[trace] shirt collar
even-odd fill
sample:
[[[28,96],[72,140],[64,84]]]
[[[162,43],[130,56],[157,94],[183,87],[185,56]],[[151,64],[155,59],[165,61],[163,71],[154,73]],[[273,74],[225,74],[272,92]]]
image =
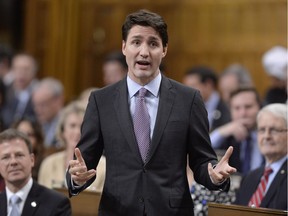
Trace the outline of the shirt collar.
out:
[[[283,164],[287,159],[287,158],[286,154],[284,157],[277,161],[270,164],[266,164],[265,168],[266,167],[270,166],[275,174],[276,173],[280,170],[280,169]]]
[[[20,200],[25,202],[26,199],[30,190],[31,190],[33,182],[32,178],[30,178],[26,185],[18,191],[15,193],[17,196],[21,198],[22,199]],[[9,204],[10,197],[13,195],[14,195],[13,191],[12,193],[6,186],[7,202]]]
[[[129,96],[129,98],[131,98],[143,87],[147,89],[154,97],[158,97],[159,95],[159,91],[162,78],[162,76],[160,72],[156,77],[147,84],[144,86],[139,85],[139,84],[134,81],[128,76],[127,77],[127,81]]]
[[[220,98],[219,94],[215,91],[214,91],[209,98],[205,103],[205,108],[206,106],[207,110],[211,111],[211,112],[216,109],[218,103],[220,99]]]

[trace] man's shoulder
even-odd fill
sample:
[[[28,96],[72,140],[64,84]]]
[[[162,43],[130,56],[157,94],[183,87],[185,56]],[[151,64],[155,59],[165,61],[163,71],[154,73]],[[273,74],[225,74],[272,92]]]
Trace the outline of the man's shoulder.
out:
[[[41,195],[42,197],[48,200],[48,199],[55,202],[56,201],[67,199],[69,198],[65,196],[65,195],[53,189],[50,189],[46,187],[35,182],[34,182],[32,187],[31,190],[33,190],[32,193],[38,193],[40,197]]]
[[[184,92],[189,93],[189,94],[198,92],[198,90],[194,88],[190,87],[187,86],[182,83],[179,82],[173,79],[169,78],[165,76],[163,76],[162,80],[162,84],[167,87],[170,88],[172,88],[176,90],[176,91],[180,91]]]

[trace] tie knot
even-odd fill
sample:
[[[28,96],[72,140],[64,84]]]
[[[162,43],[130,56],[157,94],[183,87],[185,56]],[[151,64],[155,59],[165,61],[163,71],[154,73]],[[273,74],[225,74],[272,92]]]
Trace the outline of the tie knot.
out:
[[[270,167],[266,167],[264,171],[264,176],[269,176],[273,171],[274,170]]]
[[[14,204],[12,205],[17,204],[21,202],[21,198],[15,194],[11,196],[10,200],[11,204]]]
[[[138,97],[143,98],[144,98],[147,92],[147,89],[146,89],[142,87],[139,91]]]

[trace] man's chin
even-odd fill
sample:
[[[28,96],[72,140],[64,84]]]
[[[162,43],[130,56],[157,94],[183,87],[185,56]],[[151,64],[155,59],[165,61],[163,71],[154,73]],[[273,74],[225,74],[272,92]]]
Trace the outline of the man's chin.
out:
[[[24,175],[19,174],[15,174],[11,176],[9,176],[8,181],[12,183],[13,184],[18,185],[22,183],[25,179],[23,176]]]

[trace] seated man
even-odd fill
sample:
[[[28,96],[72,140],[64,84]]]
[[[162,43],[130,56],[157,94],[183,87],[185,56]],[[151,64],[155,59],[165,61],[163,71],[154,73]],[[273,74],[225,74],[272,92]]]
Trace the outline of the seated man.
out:
[[[265,158],[265,165],[249,173],[242,181],[237,195],[235,204],[246,205],[256,207],[260,207],[284,210],[287,210],[287,123],[287,105],[283,104],[278,103],[272,104],[266,106],[259,111],[257,118],[257,131],[258,145],[261,152]]]
[[[210,135],[213,148],[218,151],[220,150],[225,151],[229,146],[233,146],[234,150],[229,162],[235,167],[240,174],[245,175],[249,171],[257,168],[262,165],[264,160],[261,154],[257,145],[256,122],[256,118],[257,114],[260,109],[261,105],[259,96],[255,88],[240,88],[232,93],[230,99],[230,110],[232,121],[222,126],[215,129]]]
[[[39,216],[37,215],[46,216],[71,216],[71,208],[69,199],[63,195],[57,192],[42,186],[33,181],[31,176],[32,168],[34,165],[34,156],[32,152],[32,147],[28,137],[15,129],[8,129],[1,133],[0,134],[0,173],[4,179],[6,187],[2,194],[0,192],[0,215],[19,215]]]

